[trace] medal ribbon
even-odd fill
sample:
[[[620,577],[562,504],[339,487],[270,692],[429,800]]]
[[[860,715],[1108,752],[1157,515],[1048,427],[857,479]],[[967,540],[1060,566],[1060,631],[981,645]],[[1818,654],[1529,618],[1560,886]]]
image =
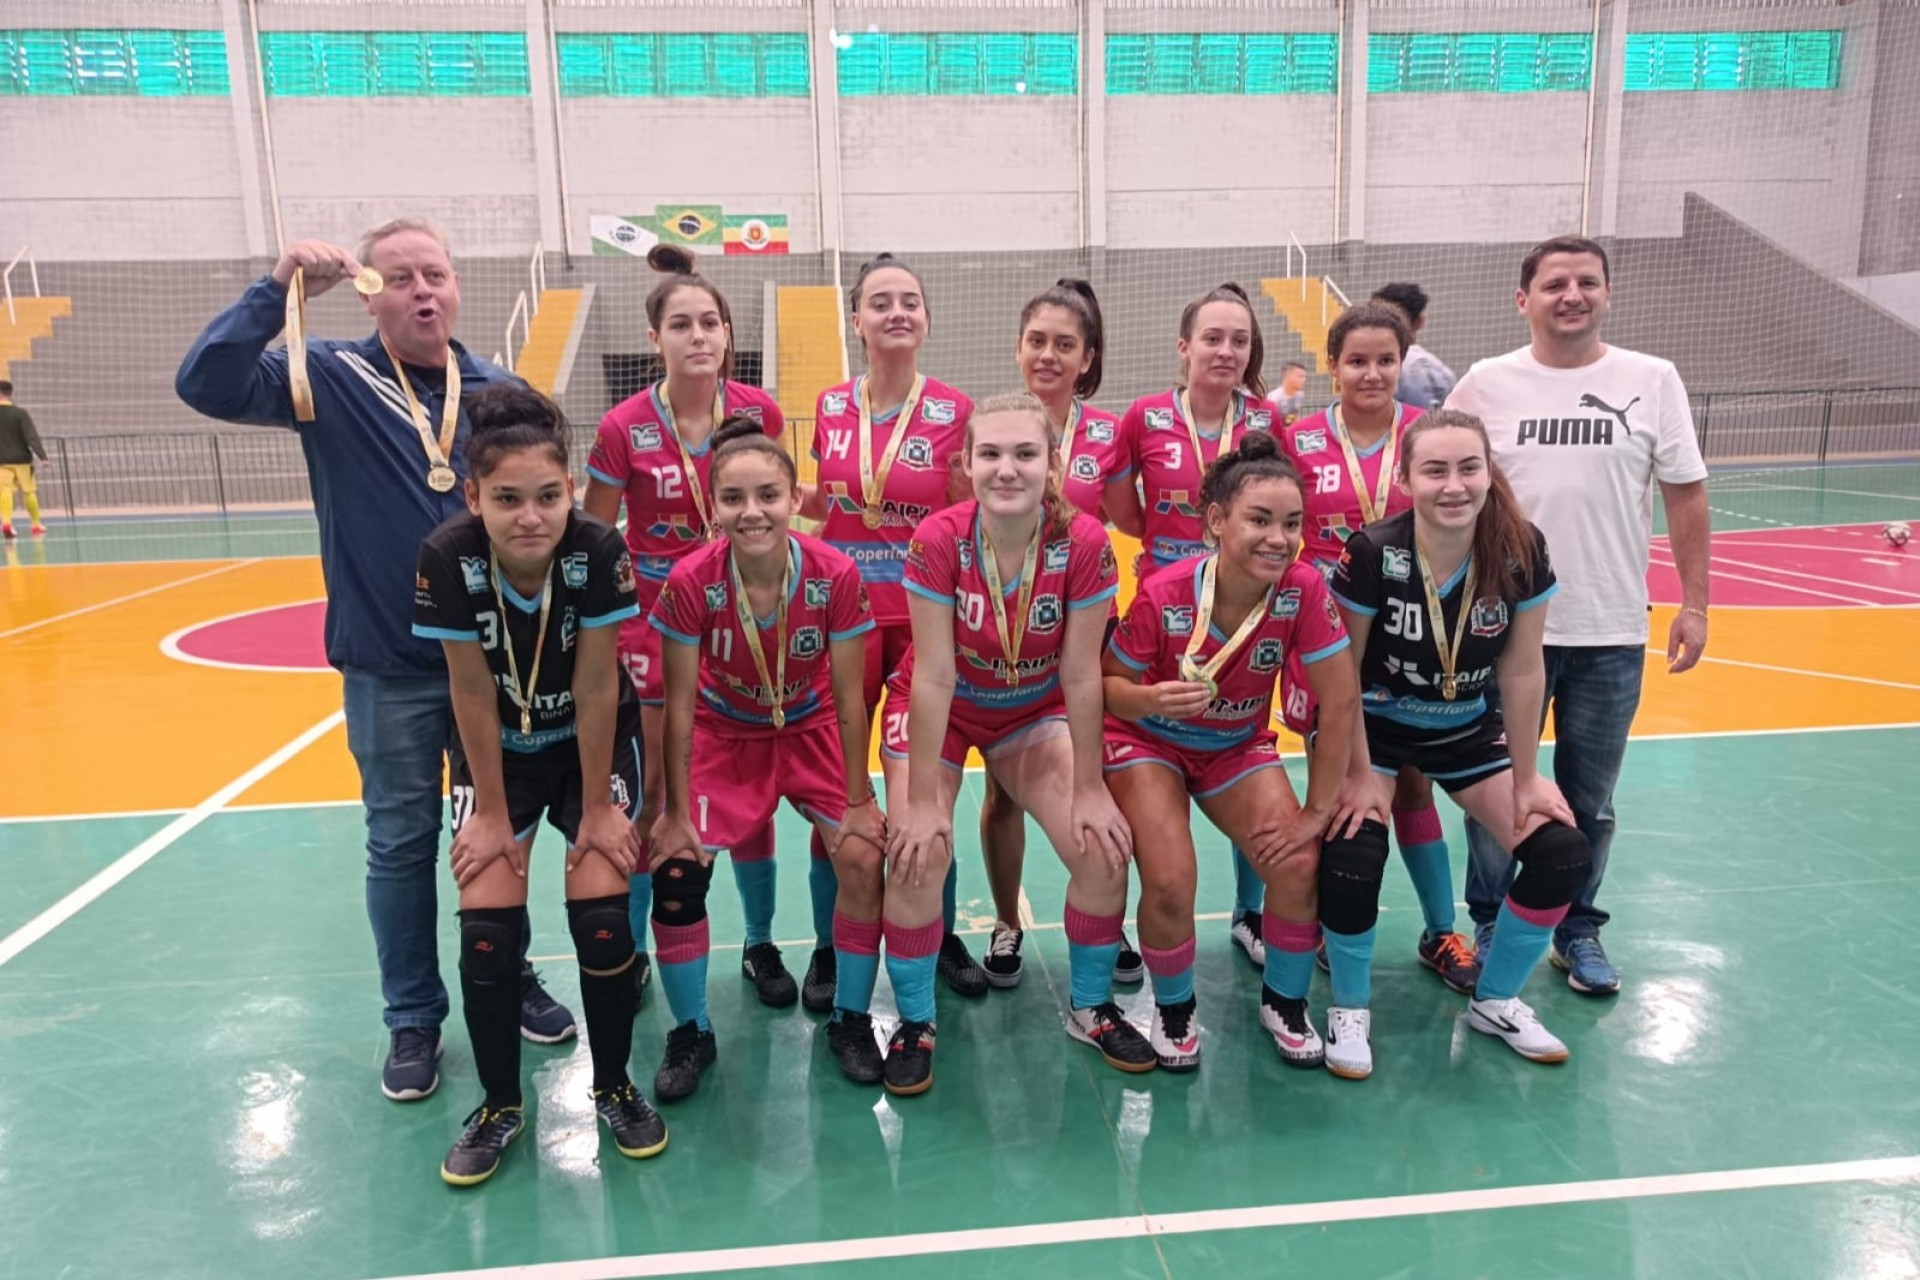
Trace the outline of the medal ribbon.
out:
[[[770,675],[760,636],[760,624],[753,611],[747,592],[731,550],[728,555],[728,565],[737,616],[761,686],[770,689],[771,719],[775,729],[785,728],[786,719],[783,703],[788,642],[788,606],[794,571],[794,555],[790,542],[776,605],[775,637],[777,646],[774,670]]]
[[[873,461],[873,426],[872,407],[866,392],[869,378],[863,375],[856,384],[854,392],[859,412],[859,474],[863,505],[871,521],[880,515],[880,506],[886,483],[907,433],[926,382],[924,375],[917,375],[894,421],[895,432],[884,451],[876,474]],[[879,527],[876,521],[868,527]]]
[[[676,444],[686,480],[687,491],[696,509],[703,539],[711,539],[715,532],[714,516],[689,450],[678,428],[672,405],[669,385],[663,380],[657,388],[658,408],[664,424]],[[710,431],[718,429],[724,418],[724,381],[716,381]]]
[[[402,363],[385,337],[380,335],[381,345],[392,364],[395,376],[405,396],[409,414],[430,464],[430,474],[451,469],[448,460],[457,432],[461,390],[461,377],[456,359],[449,348],[445,372],[446,382],[439,437],[435,438],[428,419]]]
[[[1056,451],[1063,474],[1071,461],[1075,435],[1084,416],[1084,407],[1081,401],[1076,397],[1071,400],[1068,416],[1062,427]]]
[[[1470,558],[1462,591],[1459,612],[1451,640],[1446,633],[1440,592],[1426,557],[1416,541],[1415,552],[1421,576],[1434,643],[1442,670],[1441,692],[1446,701],[1455,701],[1457,694],[1456,664],[1468,623],[1468,618],[1474,603],[1477,571]]]
[[[1205,683],[1217,693],[1217,677],[1250,638],[1270,611],[1275,588],[1270,585],[1258,605],[1248,612],[1234,632],[1205,664],[1197,662],[1197,655],[1210,634],[1217,582],[1218,556],[1217,552],[1204,560],[1193,628],[1179,665],[1182,677],[1192,682]]]
[[[1178,411],[1186,427],[1197,470],[1203,484],[1208,461],[1202,450],[1201,438],[1191,410],[1188,389],[1182,388],[1175,392]],[[1234,447],[1233,428],[1235,422],[1243,417],[1242,394],[1237,388],[1232,395],[1226,417],[1222,425],[1219,444],[1214,460]]]
[[[307,349],[305,331],[305,312],[306,296],[304,268],[296,267],[288,287],[284,321],[290,391],[296,421],[304,423],[315,421],[315,410],[307,363]]]
[[[1019,684],[1018,658],[1026,633],[1040,547],[1044,534],[1044,519],[1040,520],[1025,551],[1016,603],[1016,615],[1010,625],[999,573],[997,553],[986,539],[980,524],[980,517],[976,515],[975,535],[983,574],[986,580],[996,631],[1008,665],[1007,682],[1011,687]]]
[[[490,547],[490,565],[493,579],[495,600],[501,623],[502,641],[508,667],[510,700],[521,710],[521,734],[529,737],[532,732],[532,710],[531,699],[537,686],[553,593],[553,564],[549,563],[543,584],[537,624],[538,629],[532,664],[527,682],[521,682],[511,635],[507,625],[508,613],[502,590],[502,579],[496,555]]]
[[[1360,462],[1344,423],[1338,403],[1329,407],[1329,417],[1357,498],[1360,504],[1363,524],[1375,522],[1386,514],[1401,435],[1402,406],[1395,401],[1392,422],[1386,436],[1374,493],[1369,497]]]

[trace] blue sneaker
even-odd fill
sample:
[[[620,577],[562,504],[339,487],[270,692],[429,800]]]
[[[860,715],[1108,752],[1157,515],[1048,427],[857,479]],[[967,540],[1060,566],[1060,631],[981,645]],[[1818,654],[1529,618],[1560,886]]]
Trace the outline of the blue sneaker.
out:
[[[520,1019],[521,1036],[529,1041],[545,1044],[557,1044],[573,1038],[577,1033],[575,1019],[571,1012],[552,998],[543,987],[536,972],[523,962]]]
[[[391,1100],[405,1102],[418,1101],[431,1095],[437,1088],[438,1078],[436,1061],[443,1049],[440,1033],[435,1028],[403,1027],[392,1032],[389,1051],[382,1073],[382,1093]]]
[[[1483,962],[1494,937],[1495,927],[1495,921],[1475,922],[1474,930],[1475,950],[1477,958]]]
[[[1603,996],[1617,994],[1621,985],[1620,975],[1608,958],[1598,938],[1589,935],[1569,939],[1563,949],[1557,939],[1550,951],[1551,964],[1567,973],[1567,982],[1571,989],[1582,994]]]

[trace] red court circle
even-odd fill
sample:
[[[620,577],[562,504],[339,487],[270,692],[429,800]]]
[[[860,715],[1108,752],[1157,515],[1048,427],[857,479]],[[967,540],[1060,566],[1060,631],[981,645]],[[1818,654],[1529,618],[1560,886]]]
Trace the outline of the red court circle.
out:
[[[323,634],[326,603],[323,599],[244,612],[193,624],[166,637],[160,647],[168,656],[184,662],[229,669],[292,672],[328,671]]]

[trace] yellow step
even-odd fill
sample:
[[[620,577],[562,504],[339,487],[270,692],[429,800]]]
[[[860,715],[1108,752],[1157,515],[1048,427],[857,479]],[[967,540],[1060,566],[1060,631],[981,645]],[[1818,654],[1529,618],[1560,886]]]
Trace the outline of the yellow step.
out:
[[[73,311],[70,297],[21,297],[16,295],[13,301],[13,315],[9,315],[4,303],[0,303],[0,377],[4,377],[10,362],[30,359],[33,341],[53,336],[55,319],[70,317]]]
[[[551,288],[542,291],[537,312],[531,320],[528,340],[516,359],[514,372],[536,390],[551,395],[566,353],[566,348],[584,299],[585,290],[576,288]]]
[[[1325,357],[1328,330],[1332,322],[1345,308],[1336,297],[1330,295],[1321,279],[1309,278],[1304,283],[1298,278],[1276,279],[1270,278],[1261,280],[1262,289],[1273,302],[1281,318],[1296,335],[1315,371],[1323,374],[1328,373]]]
[[[777,397],[783,414],[789,423],[789,445],[800,466],[803,483],[813,482],[811,451],[814,412],[818,393],[844,380],[847,358],[842,340],[840,291],[830,286],[781,286],[776,293],[777,376]]]

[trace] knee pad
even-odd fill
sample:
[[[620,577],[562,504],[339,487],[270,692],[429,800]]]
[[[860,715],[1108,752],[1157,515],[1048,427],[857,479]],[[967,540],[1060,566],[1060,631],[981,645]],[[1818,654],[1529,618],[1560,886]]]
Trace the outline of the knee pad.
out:
[[[463,977],[473,981],[491,983],[517,979],[520,972],[523,907],[492,909],[464,909],[459,913],[461,920],[460,966]]]
[[[1529,909],[1550,910],[1567,907],[1585,886],[1591,870],[1591,853],[1588,840],[1577,828],[1555,821],[1546,824],[1518,844],[1512,853],[1521,868],[1509,891],[1514,902]]]
[[[608,974],[617,972],[628,965],[635,953],[635,941],[629,916],[629,894],[619,894],[587,899],[569,900],[567,904],[570,930],[575,944],[577,962],[580,968],[591,973]]]
[[[1343,934],[1359,934],[1373,927],[1377,920],[1379,896],[1388,854],[1388,828],[1378,821],[1367,820],[1352,838],[1334,838],[1323,841],[1319,861],[1319,917],[1324,928]]]
[[[654,899],[651,918],[657,923],[672,926],[689,926],[704,920],[707,915],[706,900],[712,876],[712,865],[703,865],[692,859],[672,858],[652,872]]]

